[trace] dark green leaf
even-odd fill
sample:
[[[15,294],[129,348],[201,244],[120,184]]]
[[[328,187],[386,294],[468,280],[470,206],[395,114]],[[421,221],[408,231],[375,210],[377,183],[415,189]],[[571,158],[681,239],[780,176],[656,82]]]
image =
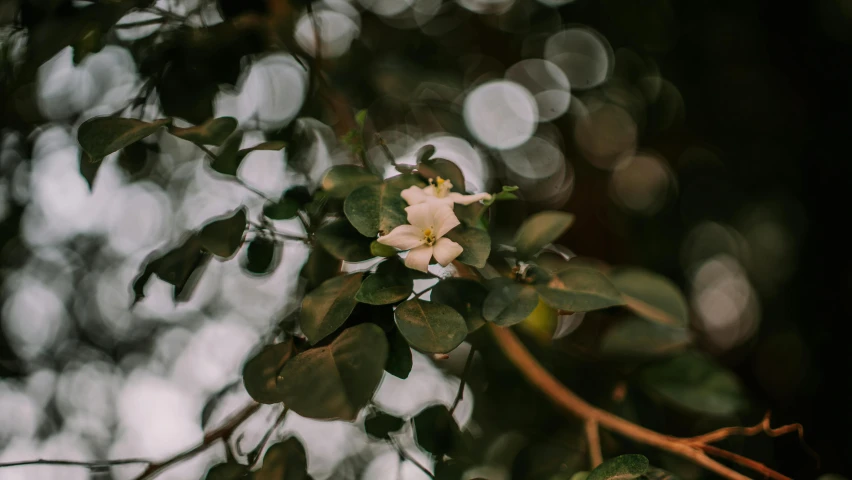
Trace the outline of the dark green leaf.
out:
[[[294,437],[290,437],[269,447],[264,456],[262,466],[258,471],[254,473],[254,480],[310,480],[311,478],[307,471],[308,466],[306,452],[300,441]]]
[[[673,327],[653,323],[641,318],[632,317],[619,322],[607,330],[601,341],[600,350],[603,355],[612,357],[641,358],[665,356],[682,351],[691,341],[690,334],[685,328]]]
[[[438,178],[451,181],[452,185],[452,190],[461,193],[465,191],[465,182],[463,174],[457,165],[447,159],[435,158],[423,163],[418,164],[417,168],[419,173],[423,176],[437,182]]]
[[[300,276],[306,280],[306,289],[309,291],[314,289],[322,283],[338,274],[341,267],[341,261],[334,257],[319,245],[315,245],[301,271]]]
[[[590,472],[586,480],[629,480],[638,478],[646,472],[649,467],[649,463],[647,458],[641,455],[634,455],[622,455],[606,461]]]
[[[405,210],[407,204],[400,194],[402,190],[414,185],[422,186],[423,184],[418,178],[412,175],[399,175],[379,184],[364,185],[351,192],[344,202],[344,213],[351,223],[362,235],[374,238],[378,235],[385,235],[397,226],[407,223],[407,216]]]
[[[276,202],[266,202],[263,209],[263,214],[268,218],[275,220],[282,220],[294,218],[296,216],[300,206],[294,199],[283,197]]]
[[[470,465],[454,459],[445,458],[436,464],[434,471],[435,480],[465,480],[464,473]],[[476,477],[469,480],[485,480],[479,477]]]
[[[144,169],[147,163],[149,148],[144,142],[136,142],[122,149],[119,155],[118,162],[119,166],[126,172],[128,176],[133,177]]]
[[[96,25],[91,28],[87,28],[83,34],[73,43],[72,48],[73,49],[72,60],[74,65],[78,65],[90,54],[100,52],[104,45],[104,38],[103,33],[100,27]]]
[[[365,422],[365,429],[367,434],[374,438],[387,440],[390,439],[390,434],[401,429],[405,423],[403,419],[383,412],[376,412],[368,416]]]
[[[365,279],[355,297],[357,301],[374,305],[382,305],[395,303],[406,299],[412,292],[413,280],[409,272],[410,270],[397,260],[391,259],[383,262],[379,265],[376,272]]]
[[[205,249],[216,256],[224,258],[229,258],[235,254],[242,244],[243,238],[247,224],[247,210],[244,206],[234,212],[208,222],[202,228],[199,234],[199,239]]]
[[[197,235],[193,234],[187,237],[180,246],[165,252],[155,252],[149,256],[142,271],[133,282],[133,290],[135,294],[134,304],[144,297],[144,288],[151,275],[155,274],[164,281],[174,286],[174,297],[176,301],[182,301],[189,298],[200,276],[211,257],[204,249]]]
[[[483,303],[483,318],[500,326],[509,326],[517,324],[523,321],[536,309],[540,298],[533,287],[514,282],[510,279],[501,277],[488,281],[489,292]]]
[[[516,191],[520,187],[514,186],[503,186],[502,191],[492,195],[491,198],[483,201],[483,205],[488,206],[492,204],[497,201],[516,200],[518,197],[512,192]]]
[[[433,145],[427,144],[418,149],[415,155],[416,161],[417,164],[423,163],[429,160],[434,154],[436,150]]]
[[[604,275],[597,270],[588,268],[566,268],[551,278],[547,284],[537,285],[537,289],[544,301],[555,308],[575,312],[582,312],[601,309],[624,304],[621,294]]]
[[[307,294],[302,301],[302,305],[300,325],[303,332],[311,343],[315,344],[339,328],[351,314],[357,303],[354,297],[361,284],[361,272],[343,276],[335,277],[325,281],[318,287]]]
[[[93,159],[85,150],[81,150],[79,158],[78,168],[81,175],[86,181],[91,191],[93,187],[94,180],[98,171],[102,164],[102,159]]]
[[[78,130],[78,140],[82,148],[94,159],[99,160],[113,153],[154,133],[160,128],[171,123],[171,119],[162,119],[151,122],[144,122],[136,119],[113,117],[95,117],[81,124]]]
[[[419,446],[428,452],[440,458],[444,455],[452,452],[462,445],[462,441],[460,429],[446,406],[442,405],[432,405],[419,412],[413,419],[416,440]]]
[[[281,395],[276,388],[277,377],[279,372],[293,353],[293,342],[291,338],[289,341],[265,347],[245,364],[242,372],[244,385],[248,394],[257,402],[267,404],[273,404],[281,402]]]
[[[407,379],[413,366],[412,352],[407,341],[402,335],[396,327],[392,331],[387,334],[387,338],[389,346],[388,358],[384,368],[390,374],[402,379]]]
[[[212,145],[219,146],[236,130],[238,123],[236,119],[232,117],[220,117],[211,119],[201,125],[183,128],[179,128],[172,125],[169,126],[169,132],[175,136],[199,145]]]
[[[246,252],[246,260],[243,266],[246,271],[257,276],[264,276],[273,272],[280,262],[281,258],[281,244],[273,238],[258,236],[249,243]]]
[[[519,228],[515,236],[514,241],[518,258],[524,259],[532,257],[544,246],[557,240],[564,234],[574,221],[574,215],[568,213],[555,211],[545,211],[536,214],[525,220]]]
[[[372,241],[370,244],[370,251],[373,256],[388,257],[392,257],[397,255],[398,251],[393,247],[382,244],[377,241]]]
[[[276,151],[281,150],[287,146],[287,143],[283,141],[266,141],[248,148],[239,150],[236,155],[236,159],[238,164],[249,154],[256,151]]]
[[[331,198],[344,199],[354,190],[364,185],[381,183],[382,179],[365,168],[354,165],[338,165],[329,169],[323,177],[321,183],[322,187],[328,194]]]
[[[450,278],[441,281],[432,288],[431,295],[431,301],[440,304],[447,305],[462,315],[466,323],[468,332],[472,332],[484,325],[485,321],[482,312],[483,303],[488,294],[488,290],[479,282],[474,280],[455,278]]]
[[[244,465],[236,463],[220,463],[210,468],[203,480],[238,480],[247,479],[249,476],[249,469]]]
[[[316,237],[318,241],[330,254],[339,259],[350,262],[358,262],[368,260],[375,257],[371,252],[370,245],[374,239],[362,236],[345,218],[340,218],[329,223],[321,227],[316,233]]]
[[[639,315],[649,320],[672,326],[684,326],[688,324],[688,306],[686,300],[681,292],[675,284],[666,278],[643,269],[635,268],[620,268],[613,271],[610,275],[610,279],[616,288],[621,292],[627,307]]]
[[[238,157],[239,148],[243,138],[243,131],[237,130],[227,138],[210,165],[213,170],[219,173],[230,176],[236,176],[242,157]]]
[[[316,419],[340,419],[350,421],[356,418],[358,413],[371,399],[381,380],[388,353],[388,346],[385,335],[381,328],[371,323],[364,323],[345,330],[330,345],[311,349],[301,353],[288,361],[279,374],[278,387],[283,402],[299,415]]]
[[[701,354],[694,352],[688,352],[660,363],[647,366],[640,371],[640,378],[644,388],[652,394],[672,404],[684,409],[704,414],[723,416],[734,414],[745,406],[746,402],[742,388],[736,376]]]
[[[491,239],[487,232],[477,228],[467,227],[463,225],[459,225],[449,232],[446,237],[460,244],[464,249],[457,259],[459,261],[466,264],[480,268],[484,267],[490,254],[491,248]]]
[[[452,351],[463,341],[467,334],[467,328],[463,317],[451,307],[417,299],[412,299],[400,304],[395,311],[397,326],[410,345],[419,350],[431,353],[446,353]]]

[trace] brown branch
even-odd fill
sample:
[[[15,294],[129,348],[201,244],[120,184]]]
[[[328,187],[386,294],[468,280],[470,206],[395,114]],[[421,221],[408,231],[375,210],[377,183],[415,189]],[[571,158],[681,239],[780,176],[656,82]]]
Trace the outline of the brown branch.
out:
[[[451,407],[449,411],[450,415],[452,415],[462,399],[463,399],[464,389],[466,384],[466,380],[473,362],[475,352],[475,348],[471,347],[468,354],[463,370],[460,380],[460,384],[458,389],[457,394]]]
[[[714,455],[731,461],[760,473],[766,478],[778,480],[792,480],[792,478],[786,476],[768,467],[761,463],[738,454],[709,445],[702,444],[698,447],[711,455]]]
[[[0,468],[21,466],[42,465],[71,466],[85,467],[93,471],[106,469],[112,466],[136,464],[151,464],[152,461],[144,459],[125,459],[96,461],[92,462],[65,460],[45,459],[38,459],[16,462],[0,463]]]
[[[590,419],[585,422],[585,433],[588,445],[591,470],[595,468],[603,462],[603,459],[599,434],[599,429],[597,421]]]
[[[680,438],[662,434],[638,425],[588,403],[563,385],[538,362],[511,330],[490,324],[490,329],[502,351],[519,370],[526,379],[548,397],[554,403],[568,413],[585,421],[592,421],[609,430],[634,440],[686,458],[694,463],[727,479],[738,480],[747,480],[747,477],[709,457],[705,452],[707,446],[688,438]],[[776,478],[787,478],[761,464],[738,461],[743,457],[733,454],[734,458],[729,458],[744,467],[754,469],[765,475],[772,471]],[[722,449],[710,448],[715,452]]]
[[[223,425],[205,434],[201,442],[195,446],[189,449],[179,453],[166,460],[156,463],[152,463],[134,480],[140,480],[152,478],[164,470],[175,464],[192,457],[208,448],[214,443],[219,440],[227,441],[237,428],[260,408],[260,404],[253,402],[226,420]]]

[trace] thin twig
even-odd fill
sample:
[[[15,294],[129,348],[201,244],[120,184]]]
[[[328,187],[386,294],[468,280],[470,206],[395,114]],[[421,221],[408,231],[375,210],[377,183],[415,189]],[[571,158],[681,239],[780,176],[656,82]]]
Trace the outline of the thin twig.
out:
[[[417,299],[421,296],[427,292],[431,291],[437,284],[433,284],[435,285],[430,286],[419,292],[414,295],[414,298]]]
[[[39,459],[16,462],[0,463],[0,468],[21,466],[42,465],[75,466],[88,468],[90,470],[103,470],[112,466],[138,464],[149,464],[154,463],[150,460],[142,459],[126,459],[108,460],[88,462],[82,461],[47,459]]]
[[[116,29],[126,29],[145,26],[158,25],[166,22],[168,20],[163,17],[149,19],[133,22],[123,23],[114,25]]]
[[[792,480],[792,478],[784,475],[772,469],[761,463],[738,454],[709,445],[701,445],[700,448],[711,455],[726,459],[751,469],[762,474],[765,478],[777,480]]]
[[[475,348],[471,347],[468,354],[463,370],[460,380],[460,384],[454,401],[449,411],[450,415],[452,415],[462,399],[463,399],[464,389],[466,384],[466,380],[473,362],[475,352]]]
[[[266,231],[276,236],[286,240],[298,241],[304,243],[309,243],[309,239],[305,237],[296,236],[280,232],[269,227],[258,224],[250,221],[249,224],[257,229],[261,229]]]
[[[590,464],[591,468],[594,469],[603,462],[602,450],[600,441],[598,424],[596,420],[589,419],[584,423],[586,439],[588,444]]]
[[[384,138],[377,132],[374,135],[378,144],[380,149],[391,164],[395,167],[397,166],[396,160],[393,154],[390,150]]]
[[[239,184],[246,189],[258,196],[270,202],[274,202],[276,201],[261,191],[250,185],[235,175],[233,175],[233,181]],[[218,159],[217,155],[204,145],[196,144],[196,146],[200,149],[206,154],[214,161]]]
[[[398,454],[401,460],[403,460],[411,462],[430,478],[434,480],[435,476],[424,466],[420,463],[408,455],[397,442],[393,441],[390,443],[392,443]]]
[[[219,440],[227,441],[237,428],[260,408],[260,404],[252,402],[225,421],[223,425],[205,434],[201,442],[195,446],[159,463],[152,463],[134,480],[142,480],[152,478],[164,470],[175,464],[192,457],[208,448],[214,443]]]
[[[285,404],[284,408],[275,421],[270,429],[265,434],[261,441],[256,448],[256,457],[248,459],[250,467],[254,467],[259,459],[260,460],[262,453],[272,434],[284,420],[289,412],[289,408]]]

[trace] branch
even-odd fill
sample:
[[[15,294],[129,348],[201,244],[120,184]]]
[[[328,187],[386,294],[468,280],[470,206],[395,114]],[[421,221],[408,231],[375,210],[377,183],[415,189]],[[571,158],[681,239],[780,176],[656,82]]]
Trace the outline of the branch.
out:
[[[431,479],[435,480],[435,476],[424,466],[408,455],[397,442],[393,441],[390,443],[392,443],[397,452],[399,456],[401,461],[408,461],[412,463],[416,466]]]
[[[164,470],[175,464],[192,457],[208,448],[214,443],[219,440],[223,440],[227,441],[237,428],[260,408],[260,404],[252,402],[248,405],[225,421],[223,425],[205,434],[201,442],[197,445],[185,451],[179,453],[168,459],[158,463],[152,463],[134,480],[142,480],[152,478]]]
[[[460,380],[460,383],[457,394],[453,403],[449,411],[450,415],[452,416],[459,403],[463,399],[463,395],[467,377],[469,373],[470,369],[472,365],[475,352],[475,348],[471,347],[468,354],[463,370]]]
[[[593,469],[600,465],[603,461],[598,424],[595,420],[590,419],[585,422],[585,434],[587,439],[591,469]]]
[[[649,445],[685,458],[729,480],[747,480],[747,477],[709,457],[705,452],[708,446],[689,438],[680,438],[662,434],[633,423],[618,416],[589,404],[563,385],[538,362],[511,330],[490,324],[490,329],[502,351],[519,370],[526,379],[566,412],[585,421],[593,421],[605,428],[641,443]],[[772,471],[776,479],[787,478],[761,464],[740,461],[744,458],[731,453],[727,458],[744,467],[753,469],[765,475]],[[715,453],[722,449],[710,448]]]
[[[735,453],[709,445],[701,445],[700,448],[709,454],[717,456],[747,467],[760,473],[766,478],[778,480],[791,480],[793,479],[773,470],[761,463]]]
[[[89,462],[65,460],[41,459],[24,461],[4,463],[0,463],[0,468],[21,466],[42,465],[75,466],[88,468],[90,470],[103,470],[112,466],[136,464],[149,464],[154,463],[150,460],[140,459],[127,459],[109,460]]]

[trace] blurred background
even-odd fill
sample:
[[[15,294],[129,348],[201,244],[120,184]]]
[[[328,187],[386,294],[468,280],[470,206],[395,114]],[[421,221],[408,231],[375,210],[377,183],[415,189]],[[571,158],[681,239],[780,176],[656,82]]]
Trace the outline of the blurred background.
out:
[[[3,110],[0,185],[0,463],[36,458],[95,459],[128,457],[163,458],[199,441],[203,423],[216,423],[247,401],[239,377],[244,360],[299,299],[297,276],[308,250],[297,242],[284,243],[275,254],[280,266],[268,276],[247,273],[244,250],[232,262],[211,261],[187,302],[174,303],[169,284],[152,277],[144,300],[132,308],[130,285],[148,253],[174,243],[185,232],[244,203],[256,217],[265,198],[210,171],[202,150],[167,134],[151,136],[136,154],[111,155],[95,172],[80,170],[76,129],[86,118],[118,112],[148,120],[173,115],[179,124],[199,123],[211,116],[234,116],[246,132],[243,147],[268,139],[299,138],[299,148],[251,153],[237,174],[253,190],[275,199],[288,187],[306,183],[313,188],[329,165],[353,162],[352,150],[378,165],[386,162],[371,133],[379,132],[403,164],[425,143],[463,169],[469,191],[496,191],[500,185],[518,185],[522,206],[506,211],[518,218],[540,208],[570,210],[578,219],[561,243],[573,252],[615,264],[637,264],[672,278],[687,294],[700,347],[737,372],[754,404],[753,415],[731,419],[751,424],[771,409],[774,424],[800,422],[809,445],[822,457],[819,468],[794,436],[743,442],[742,450],[796,479],[852,471],[852,449],[847,322],[852,320],[848,221],[852,180],[852,1],[822,0],[786,5],[768,1],[582,0],[319,0],[309,5],[298,2],[161,0],[135,3],[112,17],[82,17],[81,11],[121,1],[4,0],[0,5]],[[369,441],[358,425],[310,421],[291,414],[278,433],[295,432],[305,441],[314,478],[427,478],[410,463],[401,466],[392,448]],[[391,412],[409,414],[432,402],[452,403],[466,350],[439,364],[416,353],[413,374],[405,381],[386,375],[375,401]],[[75,468],[41,466],[0,469],[0,479],[133,478],[135,465],[98,473]],[[225,450],[220,445],[157,478],[198,479]],[[245,432],[245,444],[253,445],[279,411],[266,407]],[[344,140],[359,109],[367,109],[366,145]],[[256,19],[283,19],[290,27],[274,38],[256,33]],[[700,431],[721,425],[674,415],[664,421]],[[478,397],[471,391],[455,415],[468,423]],[[69,46],[64,27],[84,21],[84,34]],[[278,231],[300,233],[297,221],[278,221]],[[684,478],[701,478],[698,470],[681,470]]]

